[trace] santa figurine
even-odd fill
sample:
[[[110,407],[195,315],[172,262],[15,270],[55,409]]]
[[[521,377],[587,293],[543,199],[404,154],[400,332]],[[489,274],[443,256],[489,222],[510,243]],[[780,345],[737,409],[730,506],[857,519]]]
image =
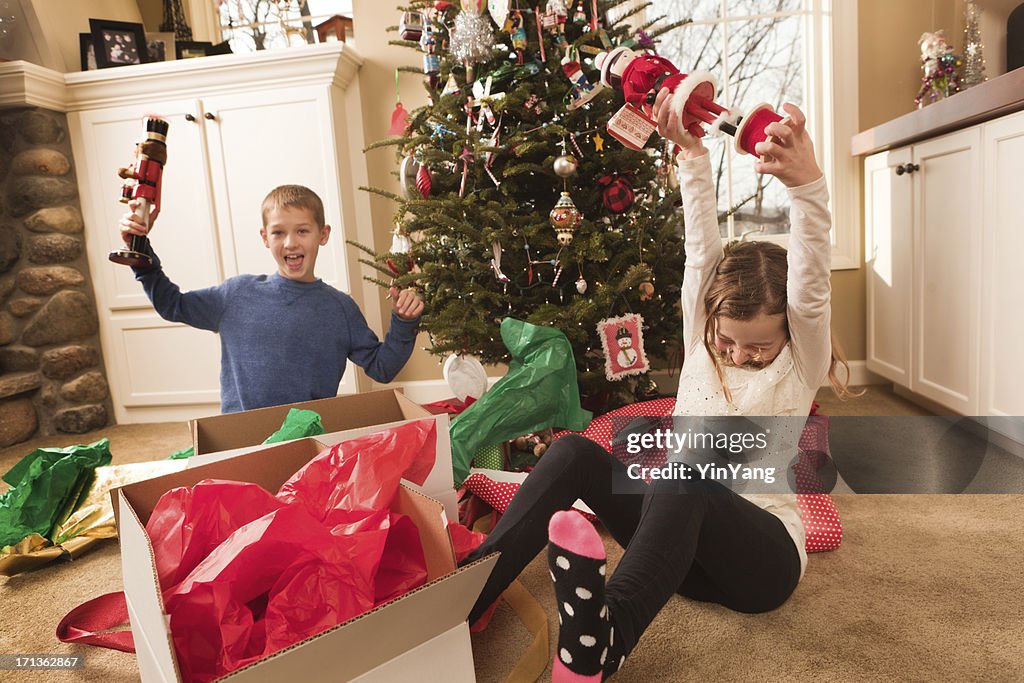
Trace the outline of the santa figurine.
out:
[[[706,135],[704,124],[710,125],[711,130],[724,132],[735,137],[736,150],[740,153],[756,155],[755,145],[769,137],[764,131],[767,124],[784,119],[767,103],[758,104],[746,116],[713,102],[717,87],[715,78],[708,72],[683,73],[667,59],[647,52],[636,52],[627,47],[620,46],[599,54],[595,59],[595,64],[600,70],[602,84],[622,92],[628,106],[648,114],[658,91],[665,87],[673,94],[669,103],[672,113],[680,117],[684,128],[697,138]],[[615,138],[622,139],[610,123],[608,130]]]

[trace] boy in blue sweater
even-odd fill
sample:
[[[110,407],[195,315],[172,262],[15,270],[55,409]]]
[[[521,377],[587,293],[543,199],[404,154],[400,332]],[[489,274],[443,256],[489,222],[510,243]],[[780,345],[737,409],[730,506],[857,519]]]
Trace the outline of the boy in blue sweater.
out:
[[[239,275],[213,287],[183,293],[163,272],[160,261],[150,247],[153,266],[133,269],[155,309],[164,319],[221,334],[221,410],[225,413],[335,396],[349,358],[373,379],[383,383],[390,382],[411,356],[423,303],[413,289],[389,291],[393,309],[390,330],[382,343],[370,328],[353,299],[318,279],[313,272],[319,248],[331,237],[320,198],[305,186],[285,185],[272,190],[263,201],[261,237],[278,266],[272,275]],[[131,212],[119,221],[123,237],[146,234],[150,230]]]

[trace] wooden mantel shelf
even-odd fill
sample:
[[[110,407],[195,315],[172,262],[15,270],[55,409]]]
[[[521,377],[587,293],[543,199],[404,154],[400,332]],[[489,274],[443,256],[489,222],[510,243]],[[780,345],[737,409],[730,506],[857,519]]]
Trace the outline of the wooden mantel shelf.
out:
[[[1024,109],[1024,68],[1020,68],[975,86],[970,89],[857,134],[851,140],[851,152],[852,156],[862,156],[911,143],[979,123],[1005,114]]]

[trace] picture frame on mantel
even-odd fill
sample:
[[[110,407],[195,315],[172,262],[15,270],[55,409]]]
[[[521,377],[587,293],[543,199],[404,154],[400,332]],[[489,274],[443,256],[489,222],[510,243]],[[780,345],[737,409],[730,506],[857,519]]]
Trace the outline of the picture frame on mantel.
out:
[[[176,41],[175,47],[177,59],[188,59],[206,56],[214,45],[210,42],[206,41]]]
[[[175,34],[172,32],[146,32],[147,60],[149,63],[176,60],[177,58]]]
[[[80,55],[81,71],[89,71],[98,69],[93,41],[93,37],[91,33],[79,33],[80,45]]]
[[[145,32],[143,24],[90,18],[90,24],[97,66],[101,69],[121,66],[142,64],[148,61]]]

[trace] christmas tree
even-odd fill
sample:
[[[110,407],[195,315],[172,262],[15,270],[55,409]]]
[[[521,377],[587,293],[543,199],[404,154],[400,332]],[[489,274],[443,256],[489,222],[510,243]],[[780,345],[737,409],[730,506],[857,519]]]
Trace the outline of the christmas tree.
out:
[[[421,326],[429,333],[433,355],[470,354],[491,365],[509,361],[498,325],[506,316],[561,330],[573,346],[581,394],[587,407],[600,411],[650,395],[654,387],[647,372],[610,380],[598,325],[605,320],[638,313],[643,318],[643,343],[648,357],[678,363],[681,340],[679,296],[683,271],[682,221],[670,151],[656,134],[640,151],[628,148],[610,136],[605,124],[623,104],[622,95],[602,86],[593,57],[618,45],[653,49],[656,37],[680,24],[652,28],[654,20],[634,29],[628,24],[644,7],[625,8],[625,0],[589,0],[568,6],[561,0],[490,0],[464,0],[462,9],[443,1],[404,8],[401,44],[422,51],[423,66],[407,69],[423,73],[431,104],[410,112],[404,133],[370,146],[394,145],[400,162],[402,197],[377,188],[364,188],[397,201],[395,236],[388,254],[355,244],[372,256],[361,261],[379,271],[378,285],[418,286],[427,305]]]

